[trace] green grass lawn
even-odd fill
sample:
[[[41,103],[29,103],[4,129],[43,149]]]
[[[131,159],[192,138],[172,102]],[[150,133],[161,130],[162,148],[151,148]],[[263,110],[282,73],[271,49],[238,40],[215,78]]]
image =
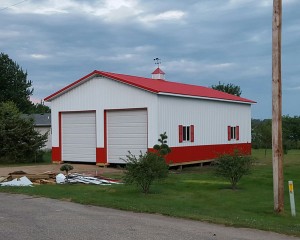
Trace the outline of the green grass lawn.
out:
[[[15,188],[9,187],[1,187],[0,191],[5,192],[20,193],[66,200],[86,204],[96,205],[139,212],[157,213],[172,216],[224,224],[233,226],[254,228],[273,231],[293,235],[300,236],[300,213],[299,209],[300,197],[300,151],[289,151],[288,155],[285,155],[284,165],[285,179],[285,212],[282,214],[275,214],[273,210],[273,190],[272,177],[271,150],[268,150],[266,158],[264,155],[264,150],[253,150],[253,156],[257,157],[256,163],[252,174],[247,176],[243,177],[236,191],[231,190],[228,183],[221,179],[216,177],[213,172],[213,167],[185,167],[181,172],[173,171],[163,183],[154,185],[150,194],[146,195],[139,192],[132,186],[121,185],[105,186],[81,185],[44,185],[32,187]],[[287,184],[288,179],[294,181],[296,207],[297,211],[297,217],[291,217],[290,211],[288,189]]]

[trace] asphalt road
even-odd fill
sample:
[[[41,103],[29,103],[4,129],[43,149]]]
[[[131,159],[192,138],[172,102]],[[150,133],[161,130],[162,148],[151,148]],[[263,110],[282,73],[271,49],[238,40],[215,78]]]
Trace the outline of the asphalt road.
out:
[[[178,239],[187,240],[195,239],[200,240],[259,240],[291,240],[300,239],[263,231],[227,227],[195,221],[185,220],[150,214],[135,213],[110,209],[106,208],[82,205],[68,202],[42,198],[38,198],[22,195],[0,193],[0,239],[19,240],[39,240],[43,239],[64,240],[78,239],[83,240],[103,239],[108,240],[120,240],[124,239],[137,240],[149,239],[170,240]]]

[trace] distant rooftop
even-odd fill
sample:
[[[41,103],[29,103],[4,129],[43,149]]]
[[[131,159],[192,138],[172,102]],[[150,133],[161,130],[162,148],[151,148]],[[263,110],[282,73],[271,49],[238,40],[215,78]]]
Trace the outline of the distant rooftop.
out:
[[[51,113],[45,113],[43,114],[33,114],[27,115],[27,114],[25,115],[24,113],[23,117],[29,119],[27,118],[32,118],[34,122],[34,125],[37,126],[41,127],[44,126],[51,126]]]

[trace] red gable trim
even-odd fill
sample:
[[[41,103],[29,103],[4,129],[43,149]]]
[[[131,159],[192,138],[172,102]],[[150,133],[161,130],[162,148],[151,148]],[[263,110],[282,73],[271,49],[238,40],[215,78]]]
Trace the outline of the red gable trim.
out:
[[[72,83],[63,88],[47,97],[43,100],[48,101],[49,101],[61,94],[70,89],[71,89],[76,86],[83,82],[85,80],[86,80],[91,77],[97,73],[96,69],[95,71],[94,71],[87,75]]]
[[[121,74],[98,71],[96,70],[89,74],[69,85],[49,96],[45,98],[45,101],[50,101],[55,98],[62,94],[79,85],[96,75],[104,76],[110,79],[124,83],[136,87],[155,93],[159,93],[174,94],[180,96],[198,97],[202,98],[217,99],[245,103],[255,103],[254,101],[239,97],[212,89],[211,88],[199,86],[167,81],[163,80],[147,78],[140,77]]]

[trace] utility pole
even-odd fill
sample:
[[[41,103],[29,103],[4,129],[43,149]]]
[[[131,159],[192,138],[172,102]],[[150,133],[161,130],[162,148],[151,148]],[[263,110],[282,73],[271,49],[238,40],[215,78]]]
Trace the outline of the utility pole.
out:
[[[272,36],[272,144],[273,166],[273,180],[274,202],[274,210],[279,213],[284,211],[284,192],[283,169],[283,160],[282,137],[282,103],[281,62],[281,43],[282,21],[282,0],[273,0],[273,13]]]

